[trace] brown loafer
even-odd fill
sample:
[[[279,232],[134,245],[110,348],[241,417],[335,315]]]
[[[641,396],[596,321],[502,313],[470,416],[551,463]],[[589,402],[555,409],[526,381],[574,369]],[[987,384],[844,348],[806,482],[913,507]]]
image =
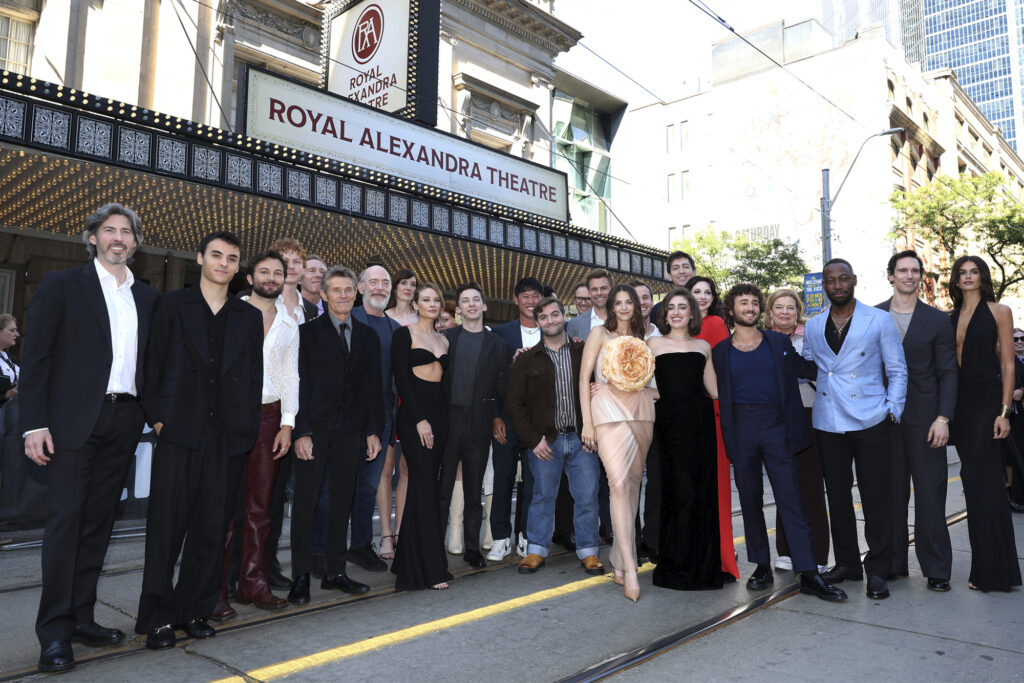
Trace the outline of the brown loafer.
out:
[[[581,559],[581,565],[588,575],[603,575],[605,572],[605,568],[597,555],[591,555]]]
[[[210,616],[210,618],[216,621],[221,622],[229,620],[235,617],[237,613],[228,602],[220,600],[219,599],[213,611]]]
[[[287,600],[280,598],[268,591],[251,597],[244,598],[240,597],[236,600],[243,604],[251,604],[260,609],[271,610],[284,608],[288,604]]]
[[[537,554],[531,553],[526,556],[519,565],[518,571],[522,574],[530,574],[534,573],[545,564],[545,558]]]

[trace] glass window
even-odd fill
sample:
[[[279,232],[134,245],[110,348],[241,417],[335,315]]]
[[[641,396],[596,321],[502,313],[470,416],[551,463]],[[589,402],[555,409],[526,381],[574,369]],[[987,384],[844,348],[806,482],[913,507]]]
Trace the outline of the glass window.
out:
[[[22,74],[28,74],[33,25],[27,22],[4,16],[0,16],[0,69]]]
[[[666,126],[666,151],[670,154],[678,149],[678,139],[676,127],[673,123]]]

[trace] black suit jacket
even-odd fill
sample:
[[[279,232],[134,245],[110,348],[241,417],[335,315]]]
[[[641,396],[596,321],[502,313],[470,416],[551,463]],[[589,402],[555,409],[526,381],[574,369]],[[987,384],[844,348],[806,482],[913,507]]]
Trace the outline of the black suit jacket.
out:
[[[81,448],[95,427],[106,391],[113,359],[110,323],[95,264],[91,261],[80,267],[48,273],[40,283],[31,301],[25,333],[25,343],[20,375],[19,400],[21,407],[21,432],[49,427],[56,448],[69,449]],[[138,318],[138,339],[136,373],[136,387],[141,393],[145,386],[144,358],[153,309],[159,294],[151,286],[136,280],[132,287]]]
[[[953,421],[958,388],[955,343],[949,315],[918,299],[903,343],[908,373],[908,384],[906,402],[900,422],[917,425],[930,425],[939,414]],[[880,310],[889,311],[891,299],[876,305]]]
[[[347,363],[343,361],[340,337],[333,326],[330,315],[325,310],[325,314],[299,327],[299,410],[296,417],[295,438],[310,436],[316,431],[357,431],[382,436],[384,418],[379,338],[372,328],[350,316],[349,321],[352,326],[350,348]]]
[[[785,422],[787,444],[793,453],[798,453],[812,446],[812,435],[809,421],[803,407],[798,385],[798,379],[816,371],[813,362],[804,360],[795,350],[787,335],[764,329],[763,334],[773,357],[778,391],[782,399],[781,411]],[[734,398],[731,393],[730,354],[731,337],[720,341],[712,350],[712,358],[717,376],[722,435],[727,454],[731,460],[738,451],[736,443],[736,431],[744,426],[734,424]]]
[[[305,319],[306,323],[319,317],[320,315],[318,308],[316,305],[306,300],[300,293],[300,298],[303,304]]]
[[[474,437],[484,441],[488,441],[494,417],[499,417],[504,401],[509,368],[509,351],[506,342],[494,332],[485,329],[475,370],[472,397],[472,409],[470,417]],[[459,350],[459,342],[464,332],[464,328],[460,326],[444,331],[449,343],[448,355],[449,359],[448,370],[444,376],[445,390],[450,400],[454,375],[453,370]]]
[[[219,425],[227,455],[241,455],[250,451],[259,433],[261,414],[263,371],[263,322],[261,313],[252,306],[234,297],[228,297],[225,305],[228,318],[219,377],[214,377],[209,362],[209,339],[207,306],[198,285],[162,295],[154,313],[145,367],[149,380],[143,393],[143,404],[149,424],[164,423],[158,438],[191,450],[199,448],[204,425],[215,407],[219,415]],[[220,384],[220,406],[209,406],[208,387],[211,381]]]

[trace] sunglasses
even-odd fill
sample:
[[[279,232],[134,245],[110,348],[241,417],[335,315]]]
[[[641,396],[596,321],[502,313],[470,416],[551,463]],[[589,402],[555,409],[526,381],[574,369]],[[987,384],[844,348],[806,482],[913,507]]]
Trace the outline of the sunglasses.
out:
[[[1014,336],[1013,339],[1014,342],[1020,342],[1024,341],[1024,336]]]

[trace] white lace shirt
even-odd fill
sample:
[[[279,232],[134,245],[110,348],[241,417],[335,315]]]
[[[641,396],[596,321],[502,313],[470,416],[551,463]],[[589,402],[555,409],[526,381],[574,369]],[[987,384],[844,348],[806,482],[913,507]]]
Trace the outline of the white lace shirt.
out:
[[[294,427],[298,406],[299,378],[298,371],[299,339],[298,324],[289,314],[283,298],[279,296],[275,302],[277,313],[263,344],[263,360],[264,372],[262,396],[262,403],[266,404],[281,400],[281,425]]]

